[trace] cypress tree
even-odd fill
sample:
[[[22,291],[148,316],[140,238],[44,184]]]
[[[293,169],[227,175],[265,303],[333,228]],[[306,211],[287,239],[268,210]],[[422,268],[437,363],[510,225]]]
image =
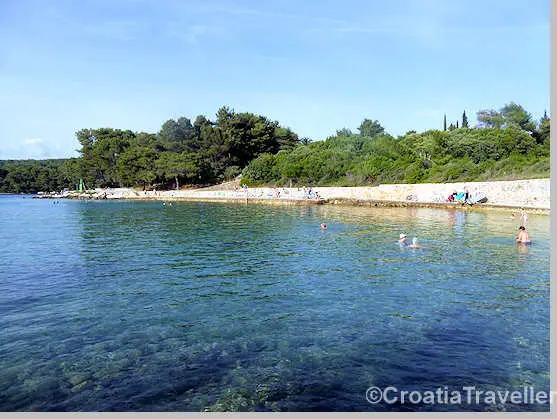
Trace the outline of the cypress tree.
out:
[[[456,127],[458,130],[459,126],[459,122],[457,119],[456,123]]]
[[[544,110],[544,114],[540,121],[540,124],[548,120],[549,118],[548,119],[546,110]]]
[[[447,129],[446,113],[445,115],[444,113],[443,131],[446,131]]]
[[[468,128],[468,119],[466,115],[465,111],[463,111],[462,120],[462,128]]]

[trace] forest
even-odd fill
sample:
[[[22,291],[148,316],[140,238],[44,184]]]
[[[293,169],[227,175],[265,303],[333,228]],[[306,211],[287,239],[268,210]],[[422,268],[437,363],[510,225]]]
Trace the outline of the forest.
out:
[[[477,125],[470,127],[466,112],[448,126],[445,116],[442,129],[421,132],[411,131],[397,137],[388,134],[378,120],[364,119],[355,133],[347,128],[340,129],[333,135],[321,141],[300,138],[293,131],[266,117],[247,112],[239,113],[225,106],[220,108],[212,121],[200,114],[193,122],[186,117],[165,121],[157,134],[110,128],[82,129],[75,133],[80,146],[79,157],[67,159],[33,160],[0,160],[0,193],[29,193],[59,191],[65,188],[74,189],[82,178],[86,187],[135,187],[143,189],[163,189],[210,185],[233,179],[241,175],[241,181],[249,186],[268,185],[358,186],[385,183],[431,183],[460,181],[507,180],[549,177],[550,133],[550,120],[546,113],[538,122],[520,105],[510,102],[498,110],[481,110],[476,113]]]

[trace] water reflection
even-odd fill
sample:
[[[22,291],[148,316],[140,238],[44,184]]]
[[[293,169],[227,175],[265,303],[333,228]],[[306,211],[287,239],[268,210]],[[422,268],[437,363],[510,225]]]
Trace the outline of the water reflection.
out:
[[[518,259],[520,263],[524,264],[528,261],[527,255],[529,251],[530,246],[522,243],[518,243],[517,245],[518,253]]]

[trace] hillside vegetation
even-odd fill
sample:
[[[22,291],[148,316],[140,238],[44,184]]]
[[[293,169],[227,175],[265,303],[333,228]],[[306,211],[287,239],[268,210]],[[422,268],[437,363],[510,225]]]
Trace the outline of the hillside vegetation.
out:
[[[446,127],[446,118],[442,130],[430,130],[419,133],[412,131],[396,138],[386,132],[377,120],[365,119],[355,134],[345,127],[323,141],[312,141],[307,138],[300,139],[296,133],[263,116],[250,113],[237,113],[226,107],[220,108],[213,121],[199,115],[193,123],[186,117],[166,121],[156,134],[109,128],[83,129],[75,133],[80,147],[80,157],[72,159],[0,161],[0,192],[24,192],[51,191],[75,187],[82,178],[88,188],[130,186],[145,188],[172,188],[184,185],[209,185],[232,179],[241,174],[243,182],[249,185],[302,185],[341,186],[375,185],[381,183],[410,183],[523,179],[549,177],[550,121],[546,114],[537,123],[522,106],[511,102],[498,110],[482,110],[477,113],[477,126],[470,127],[465,112],[459,121]]]

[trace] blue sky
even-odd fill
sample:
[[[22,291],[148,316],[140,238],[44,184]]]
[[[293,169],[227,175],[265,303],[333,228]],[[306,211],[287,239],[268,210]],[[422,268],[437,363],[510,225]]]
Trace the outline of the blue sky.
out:
[[[111,127],[156,133],[165,120],[185,115],[193,120],[200,113],[212,118],[220,106],[262,114],[314,140],[322,140],[344,126],[354,131],[364,118],[376,119],[393,135],[442,127],[444,112],[449,122],[458,120],[465,109],[473,125],[478,109],[498,109],[511,100],[524,106],[537,120],[549,106],[550,93],[549,0],[471,0],[308,1],[288,0],[210,1],[188,0],[5,0],[0,2],[0,159],[62,157],[77,156],[74,132],[82,128]]]

